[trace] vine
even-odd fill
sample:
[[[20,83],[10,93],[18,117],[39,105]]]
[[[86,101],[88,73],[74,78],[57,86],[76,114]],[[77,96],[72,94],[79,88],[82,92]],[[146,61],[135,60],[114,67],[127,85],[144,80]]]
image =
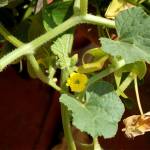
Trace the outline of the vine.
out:
[[[71,0],[63,1],[60,0],[49,3],[43,2],[43,7],[38,15],[33,13],[31,8],[36,6],[32,0],[21,21],[28,19],[35,20],[34,16],[42,20],[42,31],[44,27],[44,33],[27,43],[21,41],[13,35],[0,23],[0,33],[2,37],[17,48],[8,53],[4,53],[0,60],[0,71],[2,71],[9,65],[16,61],[26,58],[28,66],[28,69],[33,70],[28,74],[34,75],[42,81],[52,87],[61,94],[59,99],[61,106],[61,111],[64,133],[68,146],[68,150],[76,150],[76,142],[73,137],[72,132],[72,125],[91,136],[93,140],[92,146],[94,150],[103,150],[97,137],[102,136],[107,139],[114,137],[118,129],[118,124],[121,119],[125,109],[124,105],[121,100],[121,96],[127,100],[128,96],[125,92],[134,80],[134,85],[137,102],[140,113],[140,117],[145,117],[141,104],[138,88],[138,79],[143,79],[146,73],[146,63],[150,63],[150,48],[149,44],[150,36],[150,28],[148,22],[150,21],[150,17],[139,5],[148,10],[142,5],[145,1],[136,2],[130,1],[135,6],[126,10],[127,6],[127,1],[123,0],[122,1],[114,0],[107,6],[99,6],[97,0],[91,2],[87,0]],[[106,37],[99,37],[101,46],[89,49],[83,55],[82,62],[79,66],[79,61],[78,54],[72,55],[74,36],[73,30],[77,25],[86,23],[98,26],[98,36],[101,32]],[[128,137],[135,136],[143,134],[136,133],[137,129],[136,125],[132,126],[133,132],[127,129],[132,125],[127,122],[134,122],[130,120],[125,123],[126,126],[124,130]],[[98,14],[94,15],[89,12],[88,5],[96,6],[96,11]],[[87,54],[93,58],[87,63],[85,63],[84,59]],[[60,79],[55,77],[56,71],[61,69],[61,75]],[[4,0],[4,2],[0,2],[0,8],[9,4]],[[109,81],[112,77],[109,76],[114,74],[113,82]],[[112,36],[112,33],[115,34],[115,40]],[[90,143],[88,147],[92,147]],[[57,83],[58,79],[61,82]],[[105,10],[105,16],[100,14],[104,14]],[[137,118],[137,125],[139,120]],[[128,21],[125,20],[129,17]],[[41,55],[37,53],[43,53]]]

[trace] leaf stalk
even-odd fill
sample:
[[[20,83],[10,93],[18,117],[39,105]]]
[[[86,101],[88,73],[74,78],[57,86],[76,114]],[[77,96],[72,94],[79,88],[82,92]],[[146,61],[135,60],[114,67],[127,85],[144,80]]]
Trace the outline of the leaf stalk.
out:
[[[80,0],[80,5],[81,15],[85,16],[87,14],[88,10],[88,0]]]
[[[119,97],[121,94],[120,92],[124,92],[134,79],[133,77],[133,73],[131,72],[121,84],[118,88],[116,92]]]
[[[135,74],[134,81],[134,85],[136,96],[138,107],[141,114],[141,115],[145,115],[144,114],[141,103],[139,93],[137,80],[137,76]]]
[[[67,108],[64,104],[61,103],[61,109],[62,121],[63,125],[64,133],[68,146],[68,150],[76,150],[76,146],[73,138],[72,133],[70,121],[70,114]],[[61,87],[65,93],[68,93],[68,90],[66,86],[65,86],[67,78],[68,78],[69,72],[68,70],[62,70],[61,75]]]

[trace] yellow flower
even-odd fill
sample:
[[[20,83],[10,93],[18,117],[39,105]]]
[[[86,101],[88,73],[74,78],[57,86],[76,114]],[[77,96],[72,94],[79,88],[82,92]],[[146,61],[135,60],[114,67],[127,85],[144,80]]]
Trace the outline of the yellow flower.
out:
[[[88,79],[86,75],[84,74],[76,73],[74,72],[70,74],[70,76],[67,81],[66,85],[69,86],[70,86],[72,92],[82,92],[85,88],[88,81]]]

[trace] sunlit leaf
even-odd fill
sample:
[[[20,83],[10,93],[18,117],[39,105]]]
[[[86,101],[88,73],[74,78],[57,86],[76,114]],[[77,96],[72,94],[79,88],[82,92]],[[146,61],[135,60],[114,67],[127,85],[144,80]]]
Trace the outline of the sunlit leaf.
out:
[[[116,18],[116,27],[119,39],[119,40],[114,41],[106,38],[101,38],[102,48],[106,53],[108,53],[113,56],[120,56],[124,59],[126,64],[135,63],[133,62],[140,61],[145,61],[148,63],[150,63],[150,26],[149,24],[150,20],[150,16],[149,16],[142,10],[143,9],[138,7],[136,8],[132,8],[125,11],[122,11]]]
[[[104,136],[104,138],[109,138],[114,137],[116,133],[118,128],[118,123],[120,120],[124,111],[124,105],[116,94],[111,84],[110,84],[106,82],[102,81],[94,84],[89,88],[86,94],[86,102],[82,103],[77,100],[73,97],[70,96],[66,94],[61,95],[60,100],[61,103],[65,104],[68,108],[68,109],[72,111],[73,120],[73,124],[82,131],[86,132],[92,136],[93,137]]]

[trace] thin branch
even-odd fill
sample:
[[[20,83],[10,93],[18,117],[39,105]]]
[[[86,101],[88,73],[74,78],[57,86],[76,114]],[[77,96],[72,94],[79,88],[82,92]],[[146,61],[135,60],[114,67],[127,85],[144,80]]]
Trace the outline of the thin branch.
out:
[[[119,97],[121,94],[121,92],[124,92],[134,79],[133,76],[133,75],[131,72],[126,78],[117,89],[116,92]]]
[[[80,0],[80,7],[81,15],[85,16],[87,14],[88,10],[88,0]]]
[[[88,14],[85,16],[74,16],[70,18],[63,23],[56,27],[52,30],[47,32],[39,37],[32,41],[27,44],[25,44],[16,49],[5,56],[3,56],[0,60],[0,71],[1,71],[8,65],[15,60],[19,58],[24,55],[33,54],[34,54],[38,47],[39,47],[50,40],[74,26],[81,23],[88,23],[93,24],[104,25],[113,28],[115,27],[115,25],[114,21],[100,17]]]
[[[58,86],[57,86],[55,82],[50,79],[46,76],[45,75],[42,71],[40,67],[33,54],[29,54],[25,56],[27,57],[27,59],[31,65],[38,78],[45,83],[51,86],[58,91],[61,91],[61,88]],[[0,24],[0,34],[8,41],[12,44],[17,47],[24,45],[25,44],[12,35]]]
[[[134,84],[136,96],[138,107],[141,114],[142,116],[144,114],[143,111],[140,99],[139,93],[137,80],[137,76],[135,76],[134,79]]]
[[[69,19],[60,25],[56,27],[51,31],[47,32],[39,37],[32,41],[27,44],[25,44],[16,49],[8,54],[4,56],[0,59],[0,71],[2,71],[7,65],[12,64],[10,63],[17,59],[24,55],[33,54],[34,54],[38,47],[39,47],[45,43],[52,39],[58,35],[62,33],[68,29],[72,27],[78,23],[81,22],[81,18],[79,17],[73,17]]]
[[[73,9],[74,11],[74,16],[77,16],[81,14],[80,1],[81,0],[75,0],[74,3]]]
[[[83,16],[83,22],[86,23],[98,25],[105,26],[111,28],[115,28],[115,22],[112,20],[104,18],[104,17],[92,15],[90,14],[85,15],[87,16]]]
[[[63,125],[64,133],[68,146],[68,150],[76,150],[76,147],[72,134],[70,119],[71,119],[70,116],[69,110],[68,109],[65,105],[61,103],[61,109],[62,121]],[[67,70],[62,70],[61,73],[61,81],[60,79],[61,83],[61,87],[63,91],[64,89],[64,93],[68,93],[68,88],[65,86],[66,82],[67,79],[69,74],[69,70],[65,69]]]

